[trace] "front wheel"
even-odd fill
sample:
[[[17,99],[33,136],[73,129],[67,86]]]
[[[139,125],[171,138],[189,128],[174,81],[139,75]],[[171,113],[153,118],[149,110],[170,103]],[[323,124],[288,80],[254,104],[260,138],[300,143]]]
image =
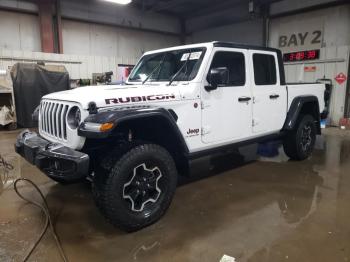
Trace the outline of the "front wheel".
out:
[[[177,173],[175,164],[171,156],[168,151],[158,145],[150,144],[143,144],[134,147],[117,160],[114,166],[104,179],[102,184],[95,186],[98,188],[97,201],[100,209],[104,216],[114,225],[126,231],[135,231],[156,222],[165,212],[169,206],[173,197],[177,183]],[[95,179],[97,184],[99,179]]]
[[[296,129],[288,132],[283,142],[284,150],[287,156],[294,160],[303,160],[309,157],[313,151],[315,143],[316,137],[316,130],[315,119],[310,115],[305,115],[300,118],[298,125]]]

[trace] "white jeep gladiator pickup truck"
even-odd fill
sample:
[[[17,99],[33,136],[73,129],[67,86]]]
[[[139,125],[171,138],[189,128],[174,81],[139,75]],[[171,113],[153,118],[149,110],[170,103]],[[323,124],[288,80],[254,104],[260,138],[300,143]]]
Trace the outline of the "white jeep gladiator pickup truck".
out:
[[[131,73],[125,85],[119,86],[110,85],[85,87],[45,95],[33,115],[38,121],[39,134],[26,130],[19,135],[15,145],[16,151],[54,180],[65,184],[87,178],[91,179],[94,198],[99,209],[111,223],[127,231],[138,230],[157,221],[169,207],[176,188],[178,174],[188,174],[190,160],[220,151],[224,151],[250,143],[281,139],[286,153],[291,159],[300,160],[306,159],[313,151],[316,135],[321,133],[319,120],[327,115],[327,103],[324,84],[286,84],[281,52],[276,49],[223,42],[212,42],[168,48],[145,53]]]

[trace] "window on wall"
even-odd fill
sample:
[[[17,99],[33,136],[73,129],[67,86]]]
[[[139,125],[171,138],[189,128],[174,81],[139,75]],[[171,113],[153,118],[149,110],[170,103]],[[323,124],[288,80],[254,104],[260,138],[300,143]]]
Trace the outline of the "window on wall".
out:
[[[257,85],[275,85],[277,81],[276,72],[276,67],[275,58],[273,55],[261,54],[253,54],[254,73],[255,83]]]
[[[243,53],[235,52],[231,52],[219,51],[215,53],[210,69],[215,68],[221,67],[225,67],[228,69],[229,73],[229,82],[227,86],[241,86],[245,84],[245,62],[244,55]]]

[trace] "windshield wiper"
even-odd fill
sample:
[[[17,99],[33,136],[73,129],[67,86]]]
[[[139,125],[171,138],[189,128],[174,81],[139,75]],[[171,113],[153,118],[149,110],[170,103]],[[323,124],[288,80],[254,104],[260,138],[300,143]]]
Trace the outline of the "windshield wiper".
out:
[[[185,62],[181,67],[171,78],[168,84],[169,87],[176,78],[182,71],[185,66],[187,66],[188,61],[190,60],[190,55],[191,57],[192,52],[190,52]]]
[[[146,83],[151,76],[161,67],[165,59],[165,54],[164,54],[160,62],[159,63],[151,72],[144,80],[143,82],[142,80],[142,85]]]

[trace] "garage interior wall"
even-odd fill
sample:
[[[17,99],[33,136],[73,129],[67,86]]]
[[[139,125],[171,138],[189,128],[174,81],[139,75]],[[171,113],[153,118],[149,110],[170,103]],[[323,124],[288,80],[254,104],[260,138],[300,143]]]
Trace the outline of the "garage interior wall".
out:
[[[324,9],[283,17],[271,19],[270,30],[269,45],[274,47],[278,47],[279,32],[279,28],[285,24],[288,24],[291,28],[300,27],[307,27],[310,22],[316,21],[320,23],[320,28],[324,28],[323,39],[323,47],[342,46],[346,45],[350,45],[350,36],[349,32],[350,16],[350,5],[342,5],[340,6],[332,7]]]
[[[345,108],[346,103],[349,98],[347,91],[347,81],[340,84],[335,81],[335,77],[340,73],[348,75],[349,69],[350,29],[350,5],[339,6],[277,18],[271,19],[270,23],[269,46],[280,48],[285,52],[292,51],[302,51],[310,49],[320,49],[320,59],[315,61],[286,63],[285,66],[287,82],[314,82],[318,79],[323,78],[331,79],[334,87],[332,95],[330,113],[330,124],[335,125],[339,125],[339,119],[349,114],[350,108]],[[310,42],[313,38],[308,38],[302,43],[298,34],[303,34],[308,33],[308,36],[312,36],[314,30],[318,30],[322,32],[321,42],[319,47],[310,46]],[[282,36],[287,36],[287,46],[282,47],[278,40]],[[297,41],[289,41],[292,34],[297,35]],[[304,68],[308,66],[314,66],[314,70],[309,71]]]
[[[41,46],[39,25],[39,21],[38,16],[29,14],[18,13],[16,12],[0,11],[0,49],[19,50],[37,52],[41,52]]]
[[[177,18],[158,13],[131,8],[127,5],[118,5],[104,1],[92,1],[70,0],[61,0],[61,14],[63,19],[71,19],[98,24],[106,24],[115,26],[145,30],[151,30],[168,33],[178,34],[180,31],[180,24]]]
[[[215,41],[225,41],[241,43],[257,45],[263,45],[263,40],[262,19],[254,19],[229,25],[212,28],[192,33],[191,35],[187,37],[187,42],[190,43],[202,42]]]
[[[260,45],[265,44],[263,38],[264,31],[263,28],[262,9],[259,9],[259,5],[254,5],[254,10],[249,10],[249,1],[234,1],[218,1],[211,7],[191,14],[186,21],[187,42],[191,43],[213,41],[227,41],[241,43]]]
[[[110,26],[67,20],[62,20],[63,48],[65,54],[85,55],[94,56],[106,56],[125,57],[134,59],[138,58],[146,51],[172,46],[179,45],[180,41],[179,37],[170,35],[132,30]]]
[[[7,69],[17,62],[35,62],[42,59],[46,64],[57,64],[66,66],[72,79],[92,79],[92,73],[100,73],[113,70],[115,77],[118,64],[135,64],[141,55],[147,51],[180,44],[179,30],[179,19],[149,12],[143,13],[139,10],[133,10],[129,8],[117,7],[112,3],[90,2],[84,6],[81,1],[73,0],[61,0],[61,6],[62,22],[63,54],[43,53],[41,49],[40,27],[37,6],[33,3],[16,0],[10,1],[0,0],[0,22],[0,69]]]

